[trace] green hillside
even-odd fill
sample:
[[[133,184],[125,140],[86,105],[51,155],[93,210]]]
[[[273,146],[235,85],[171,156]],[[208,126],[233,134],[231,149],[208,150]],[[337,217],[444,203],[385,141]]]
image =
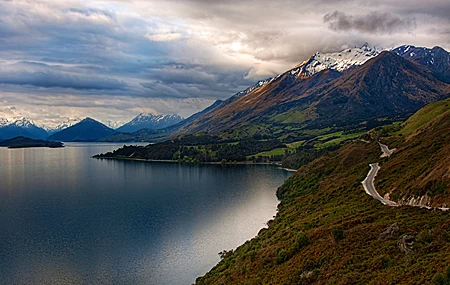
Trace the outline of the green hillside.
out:
[[[405,136],[412,134],[416,130],[427,123],[446,112],[450,112],[450,99],[444,100],[432,103],[426,106],[410,117],[404,124],[403,128],[398,133]]]

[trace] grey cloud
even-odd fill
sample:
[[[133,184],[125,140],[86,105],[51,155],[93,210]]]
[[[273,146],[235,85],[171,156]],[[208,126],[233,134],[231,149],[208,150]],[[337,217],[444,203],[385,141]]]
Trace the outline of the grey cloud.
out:
[[[364,33],[374,33],[379,35],[413,31],[416,27],[416,19],[412,17],[408,17],[402,18],[396,15],[389,13],[372,12],[365,15],[358,15],[352,16],[339,11],[333,11],[335,12],[326,14],[323,18],[324,23],[328,24],[328,28],[334,31],[356,31]]]
[[[31,86],[50,88],[55,87],[75,89],[86,90],[107,90],[124,89],[128,86],[123,82],[116,79],[105,77],[90,77],[78,75],[64,74],[59,74],[47,71],[39,71],[35,72],[6,72],[0,73],[0,84],[23,85],[33,85]]]

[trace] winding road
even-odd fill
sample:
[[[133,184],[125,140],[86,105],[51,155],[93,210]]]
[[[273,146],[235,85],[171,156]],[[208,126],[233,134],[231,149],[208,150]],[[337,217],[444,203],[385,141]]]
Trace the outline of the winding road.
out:
[[[374,183],[375,178],[380,168],[379,163],[373,163],[369,164],[370,170],[366,178],[362,181],[363,187],[366,193],[382,203],[382,204],[390,206],[400,206],[395,202],[384,198],[376,191]],[[379,143],[380,146],[383,153],[380,157],[389,157],[396,149],[390,150],[387,145]],[[434,208],[444,211],[450,210],[450,208],[442,206],[441,207]],[[433,209],[432,207],[416,205],[409,205],[412,206],[416,206],[429,209]]]
[[[380,146],[383,153],[381,156],[382,157],[388,157],[393,154],[393,152],[397,149],[394,149],[390,150],[387,145],[379,143]]]
[[[377,163],[373,163],[369,165],[371,168],[367,176],[362,183],[365,191],[367,194],[371,196],[385,205],[392,206],[398,206],[397,203],[393,202],[394,201],[387,200],[380,196],[380,195],[376,190],[374,185],[374,181],[377,174],[380,168],[379,164]]]

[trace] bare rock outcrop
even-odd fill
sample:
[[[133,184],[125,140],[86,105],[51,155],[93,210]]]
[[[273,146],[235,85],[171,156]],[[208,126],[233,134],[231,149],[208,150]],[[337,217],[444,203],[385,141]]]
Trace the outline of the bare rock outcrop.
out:
[[[386,230],[381,233],[380,232],[379,238],[382,239],[383,239],[389,236],[393,236],[397,231],[398,233],[399,227],[397,223],[393,223],[393,224],[386,229]]]
[[[414,236],[410,235],[403,235],[401,239],[397,242],[397,245],[401,252],[406,253],[404,254],[409,254],[413,253],[413,250]]]

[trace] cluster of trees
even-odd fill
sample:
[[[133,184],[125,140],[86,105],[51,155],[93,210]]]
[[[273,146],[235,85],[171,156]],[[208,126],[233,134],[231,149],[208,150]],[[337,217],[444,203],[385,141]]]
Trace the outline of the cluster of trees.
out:
[[[307,144],[296,148],[295,152],[283,157],[282,162],[282,167],[293,169],[297,169],[306,164],[327,153],[338,149],[341,146],[337,144],[336,145],[332,145],[326,148],[317,149],[312,145]]]
[[[124,157],[157,160],[174,160],[200,162],[242,161],[246,161],[248,156],[254,154],[286,146],[277,140],[271,140],[261,141],[253,139],[244,140],[234,143],[218,143],[216,139],[211,136],[187,136],[173,140],[150,145],[144,147],[138,146],[125,146],[112,152],[95,156],[96,158],[117,157]],[[190,144],[207,142],[209,144],[191,145]]]

